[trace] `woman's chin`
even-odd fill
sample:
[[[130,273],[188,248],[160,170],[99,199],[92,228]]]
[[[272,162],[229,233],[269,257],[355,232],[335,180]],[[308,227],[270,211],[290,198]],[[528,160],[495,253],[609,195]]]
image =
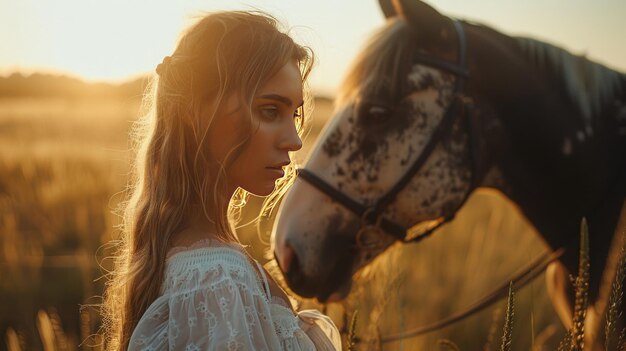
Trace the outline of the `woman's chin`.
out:
[[[275,187],[275,182],[270,183],[272,184],[265,184],[257,186],[253,188],[247,189],[243,188],[250,193],[260,197],[265,197],[270,195],[274,190],[276,186]]]
[[[269,186],[263,189],[259,189],[259,190],[255,192],[250,192],[257,196],[261,196],[263,197],[268,196],[273,192],[276,187],[273,183],[272,186]]]

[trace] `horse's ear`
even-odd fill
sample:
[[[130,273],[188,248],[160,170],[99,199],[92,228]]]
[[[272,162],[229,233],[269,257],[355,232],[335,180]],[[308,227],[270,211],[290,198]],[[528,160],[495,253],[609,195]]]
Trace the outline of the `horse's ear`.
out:
[[[449,20],[432,7],[425,3],[419,0],[391,0],[396,13],[403,17],[418,33],[420,33],[429,38],[434,38],[440,35],[445,28],[449,25]]]
[[[389,18],[397,16],[397,13],[392,2],[392,0],[379,0],[379,4],[383,13],[385,17],[385,18]]]

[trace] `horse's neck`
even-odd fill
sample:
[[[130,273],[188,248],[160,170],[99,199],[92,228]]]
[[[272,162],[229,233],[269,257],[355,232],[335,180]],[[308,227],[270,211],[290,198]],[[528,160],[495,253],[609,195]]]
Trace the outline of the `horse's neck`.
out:
[[[505,118],[494,112],[491,122],[487,121],[489,125],[498,125],[488,133],[483,130],[483,139],[486,144],[483,149],[489,162],[483,169],[480,186],[494,188],[498,190],[513,201],[535,227],[541,232],[552,247],[567,246],[568,234],[577,232],[577,226],[581,218],[604,206],[607,194],[619,192],[624,196],[623,185],[626,173],[626,141],[607,144],[605,139],[597,135],[583,143],[579,143],[571,154],[566,154],[562,148],[564,140],[556,133],[552,134],[554,140],[542,139],[538,134],[545,133],[546,129],[533,131],[536,127],[530,128],[523,123],[528,120],[523,113]],[[548,114],[538,116],[547,121],[555,116]]]
[[[488,110],[491,119],[501,126],[484,140],[488,145],[483,147],[490,162],[483,173],[481,185],[496,188],[513,201],[551,247],[570,247],[562,259],[571,272],[575,271],[577,256],[576,243],[581,217],[587,217],[594,240],[592,256],[597,267],[603,267],[607,247],[616,224],[616,213],[626,197],[626,143],[620,134],[620,119],[625,118],[621,125],[626,126],[626,109],[620,118],[620,107],[603,106],[603,111],[594,122],[596,128],[591,135],[581,135],[580,131],[585,132],[583,117],[559,81],[551,81],[548,74],[538,73],[522,56],[514,40],[491,30],[479,27],[468,30],[474,52],[481,52],[471,60],[473,71],[468,87],[471,95]],[[626,105],[625,97],[615,96],[616,105]]]
[[[607,133],[615,133],[609,125],[608,118],[600,117],[598,121],[603,134],[589,134],[585,129],[584,117],[570,98],[562,81],[553,77],[548,70],[544,72],[529,60],[515,39],[484,27],[468,27],[469,42],[475,52],[481,52],[470,59],[473,79],[468,80],[468,93],[478,100],[479,105],[486,106],[491,117],[501,125],[494,136],[490,137],[489,146],[484,149],[488,153],[498,153],[492,157],[496,166],[502,171],[515,197],[516,189],[528,198],[529,188],[534,186],[554,196],[564,193],[580,191],[574,184],[588,185],[583,182],[568,182],[568,178],[589,176],[588,182],[593,183],[602,178],[602,174],[589,174],[588,169],[603,162],[597,155],[607,153],[609,148],[603,139]],[[572,185],[572,189],[567,189],[567,185]],[[610,118],[615,118],[613,113]]]
[[[626,144],[626,73],[621,78],[621,87],[622,85],[621,99],[616,99],[614,106],[615,107],[615,111],[613,115],[614,128],[613,129],[616,134],[618,138],[622,140],[622,143]]]

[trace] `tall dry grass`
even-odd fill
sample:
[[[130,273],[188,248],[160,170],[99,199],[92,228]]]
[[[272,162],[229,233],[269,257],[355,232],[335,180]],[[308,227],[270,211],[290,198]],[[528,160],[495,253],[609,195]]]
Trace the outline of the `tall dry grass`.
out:
[[[42,349],[66,350],[89,349],[90,342],[82,343],[98,329],[99,319],[95,309],[88,306],[100,302],[103,269],[109,267],[105,243],[117,235],[115,227],[120,221],[112,212],[124,196],[129,160],[127,138],[129,125],[136,119],[140,102],[133,100],[0,99],[0,286],[0,321],[1,349],[21,350]],[[314,301],[302,301],[302,306],[315,306],[326,310],[341,328],[347,329],[355,309],[360,312],[354,321],[357,338],[371,340],[438,320],[462,309],[508,278],[510,274],[544,250],[544,246],[531,227],[505,199],[491,191],[474,194],[454,221],[420,244],[393,247],[360,274],[350,298],[344,303],[318,307]],[[462,350],[498,350],[503,323],[503,304],[499,303],[455,325],[423,336],[385,344],[369,343],[354,344],[355,350],[430,350],[436,348],[439,340],[452,340]],[[510,350],[530,350],[555,349],[564,333],[548,301],[542,277],[517,292],[515,322]],[[251,244],[254,255],[262,261],[271,222],[261,224],[261,239],[255,226],[246,226],[239,231],[243,241]],[[303,159],[332,108],[327,101],[318,101],[312,130],[298,159]],[[243,215],[243,221],[252,219],[257,214],[259,201],[253,198]]]
[[[0,346],[15,349],[16,345],[25,350],[46,348],[75,350],[80,342],[96,329],[100,319],[94,310],[79,311],[78,305],[97,302],[103,282],[95,280],[102,274],[95,256],[103,244],[114,236],[114,229],[118,221],[111,211],[121,197],[128,171],[127,134],[129,123],[137,117],[138,101],[128,100],[0,99],[0,212],[0,331],[7,341]],[[50,325],[58,326],[56,334],[48,330]],[[58,330],[66,330],[66,337],[58,336]],[[56,344],[50,341],[50,335],[56,335]]]

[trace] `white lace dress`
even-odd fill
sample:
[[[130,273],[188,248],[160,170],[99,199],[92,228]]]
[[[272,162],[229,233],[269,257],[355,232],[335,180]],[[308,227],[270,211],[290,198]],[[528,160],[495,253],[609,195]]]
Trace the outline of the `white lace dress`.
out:
[[[337,329],[329,318],[314,310],[301,311],[296,315],[283,299],[271,296],[264,270],[259,266],[260,276],[240,247],[232,245],[217,245],[212,241],[180,250],[171,251],[168,257],[161,294],[148,308],[138,323],[131,337],[129,350],[292,350],[341,350],[341,340]]]

